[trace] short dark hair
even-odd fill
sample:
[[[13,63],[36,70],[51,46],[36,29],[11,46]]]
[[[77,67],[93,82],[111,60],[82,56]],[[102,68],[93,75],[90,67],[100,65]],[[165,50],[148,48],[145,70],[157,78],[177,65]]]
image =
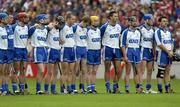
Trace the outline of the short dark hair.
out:
[[[166,19],[168,18],[164,16],[161,16],[158,20],[158,22],[159,22],[163,21],[161,20],[165,18]]]
[[[69,10],[66,15],[66,20],[72,18],[70,17],[74,16],[76,15],[71,12]]]
[[[116,13],[118,12],[114,10],[110,10],[108,17],[111,17]]]

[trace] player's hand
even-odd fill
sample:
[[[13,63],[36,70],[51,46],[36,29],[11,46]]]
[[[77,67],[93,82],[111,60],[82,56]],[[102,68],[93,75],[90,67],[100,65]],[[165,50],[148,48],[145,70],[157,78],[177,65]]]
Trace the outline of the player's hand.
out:
[[[173,57],[173,53],[174,52],[170,51],[168,53],[169,58],[172,58]]]
[[[31,51],[29,52],[28,53],[28,57],[31,59],[33,56],[33,52]]]
[[[34,27],[38,27],[40,25],[36,23],[35,22]]]
[[[61,45],[65,44],[65,41],[62,39],[61,38],[59,42]]]
[[[52,29],[55,25],[55,23],[52,23],[52,22],[48,24],[48,28]]]
[[[156,55],[153,59],[154,59],[155,62],[157,59]]]
[[[128,59],[126,55],[124,58],[123,56],[123,61],[126,62],[128,62]]]

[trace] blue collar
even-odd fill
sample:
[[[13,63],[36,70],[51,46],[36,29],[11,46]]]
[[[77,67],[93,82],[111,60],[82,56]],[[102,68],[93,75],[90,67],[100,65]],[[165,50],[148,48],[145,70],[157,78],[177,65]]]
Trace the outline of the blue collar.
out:
[[[144,24],[142,26],[149,31],[150,30],[152,29],[152,26],[149,26],[149,27]]]

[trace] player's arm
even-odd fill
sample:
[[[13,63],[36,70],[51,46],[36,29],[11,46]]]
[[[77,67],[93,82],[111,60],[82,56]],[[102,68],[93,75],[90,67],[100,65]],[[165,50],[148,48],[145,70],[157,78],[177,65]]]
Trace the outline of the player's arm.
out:
[[[63,37],[64,29],[61,29],[60,32],[60,36],[59,34],[60,38],[59,43],[61,45],[65,44],[65,40],[63,39],[66,37]]]
[[[36,27],[34,26],[33,26],[29,28],[28,35],[28,39],[29,37],[28,42],[28,49],[29,47],[28,51],[29,49],[28,55],[31,59],[33,55],[33,48],[31,44],[31,42],[32,36],[35,31]]]
[[[102,25],[100,29],[101,41],[101,46],[103,49],[103,45],[102,42],[105,32],[105,31],[107,27],[107,23],[103,25]]]
[[[127,43],[126,45],[127,37],[127,32],[129,31],[125,30],[122,34],[120,44],[121,49],[123,57],[123,59],[126,63],[128,60],[126,53],[126,49],[127,45],[126,47]]]
[[[152,45],[152,49],[154,58],[154,61],[156,61],[156,46],[157,46],[155,38],[155,32],[153,35]]]

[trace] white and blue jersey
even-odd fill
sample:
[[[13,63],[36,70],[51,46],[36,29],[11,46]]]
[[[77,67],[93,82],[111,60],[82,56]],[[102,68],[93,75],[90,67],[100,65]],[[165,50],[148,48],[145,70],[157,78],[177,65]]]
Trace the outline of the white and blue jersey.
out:
[[[28,29],[29,29],[27,25],[21,26],[17,24],[15,24],[12,26],[14,33],[14,60],[17,61],[27,61],[28,57],[27,55],[28,55],[27,49],[28,39]]]
[[[153,52],[154,38],[154,28],[152,27],[147,28],[145,25],[141,25],[143,26],[140,26],[140,30],[142,35],[141,36],[141,59],[147,61],[152,61],[154,57]]]
[[[12,63],[14,59],[14,33],[11,25],[7,25],[6,27],[8,36],[8,47],[7,51],[8,59],[8,63]]]
[[[121,28],[122,27],[118,24],[117,24],[114,26],[113,26],[108,23],[107,23],[103,25],[100,30],[101,30],[102,44],[104,46],[103,51],[103,56],[105,60],[121,60],[121,55],[120,48],[119,43],[120,45]]]
[[[32,26],[29,30],[29,35],[31,38],[31,44],[33,47],[33,57],[34,63],[43,63],[47,62],[47,48],[46,50],[47,44],[47,37],[48,31],[46,27],[45,29],[45,27],[41,29],[39,28],[37,28],[33,26],[33,28]]]
[[[155,33],[155,38],[157,46],[162,45],[168,50],[171,51],[173,50],[173,41],[172,36],[170,32],[170,31],[160,28],[156,30]],[[160,47],[157,47],[158,53],[157,57],[157,61],[158,65],[167,65],[172,63],[172,60],[169,58],[167,53],[159,48]]]
[[[4,64],[7,63],[8,59],[7,51],[8,47],[8,34],[6,28],[7,27],[0,27],[0,64]]]
[[[123,31],[121,39],[121,47],[125,47],[126,49],[126,54],[128,58],[128,62],[137,63],[139,63],[141,61],[140,54],[140,46],[141,34],[139,30],[135,30],[127,29]]]
[[[101,62],[101,33],[99,29],[98,28],[94,29],[92,29],[92,28],[88,30],[87,35],[87,45],[88,43],[87,49],[88,47],[87,56],[87,64],[94,65],[99,65]]]
[[[81,24],[77,24],[73,26],[73,31],[75,36],[76,48],[76,59],[79,60],[86,59],[87,57],[87,28],[83,28],[79,25]]]
[[[73,32],[73,28],[67,25],[66,24],[62,30],[61,28],[60,35],[60,39],[64,40],[66,42],[62,45],[61,54],[62,52],[61,57],[61,61],[66,62],[75,62],[75,57],[76,59],[75,54],[75,43],[76,45],[75,40],[75,36]]]
[[[59,43],[60,39],[60,33],[59,29],[53,28],[48,32],[47,44],[49,48],[48,51],[48,63],[51,63],[60,62],[61,51],[61,47]]]

